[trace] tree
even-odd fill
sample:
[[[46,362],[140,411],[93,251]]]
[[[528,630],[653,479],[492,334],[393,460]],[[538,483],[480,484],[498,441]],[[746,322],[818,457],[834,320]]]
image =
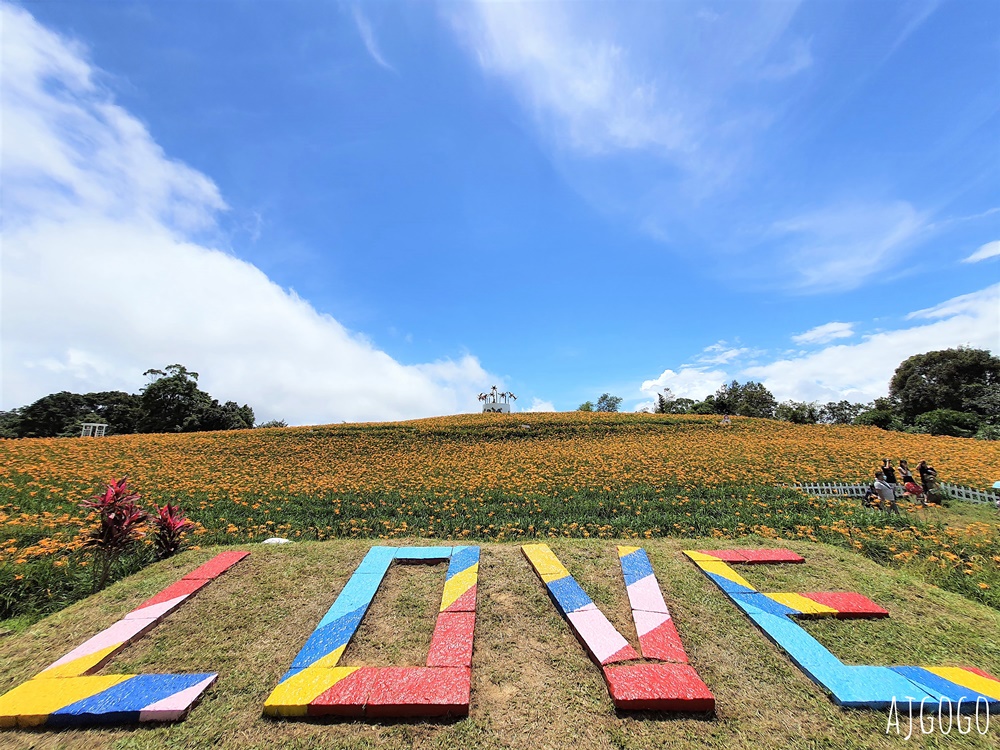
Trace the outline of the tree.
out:
[[[143,413],[139,423],[139,431],[147,433],[192,431],[193,423],[197,419],[195,415],[207,408],[211,402],[210,396],[197,387],[198,373],[189,371],[182,364],[168,365],[165,371],[153,369],[147,370],[144,375],[152,377],[152,381],[141,390],[140,397]]]
[[[912,356],[898,366],[889,384],[889,394],[905,424],[913,424],[916,417],[930,411],[944,409],[959,412],[970,412],[986,416],[981,401],[1000,381],[1000,357],[993,356],[988,350],[960,347],[955,349],[938,350]]]
[[[139,424],[140,432],[187,432],[216,430],[249,429],[254,425],[254,414],[252,408],[247,405],[240,406],[232,400],[222,404],[197,387],[198,373],[190,371],[181,364],[167,366],[166,371],[148,370],[144,374],[156,378],[142,390],[140,397],[143,412]]]
[[[594,412],[594,404],[588,400],[581,404],[577,409],[577,411],[586,412]]]
[[[662,393],[657,393],[657,402],[653,413],[662,414],[684,414],[689,413],[691,407],[695,404],[694,400],[687,398],[676,398],[669,388],[664,388]]]
[[[283,428],[288,426],[286,421],[282,420],[278,419],[279,420],[271,420],[254,425],[254,427],[258,429],[273,428]]]
[[[98,417],[93,421],[104,422],[108,425],[107,434],[128,434],[136,432],[142,415],[142,404],[140,396],[120,391],[86,393],[83,397],[89,410]]]
[[[668,413],[679,414],[685,414],[690,413],[692,408],[695,404],[695,400],[688,398],[682,397],[674,400],[671,406],[671,411]]]
[[[213,399],[208,405],[200,408],[189,423],[189,431],[229,430],[238,429],[251,429],[254,425],[254,414],[252,408],[247,405],[239,406],[236,402],[228,401],[221,406],[217,400]]]
[[[21,408],[15,408],[8,411],[0,411],[0,438],[15,438],[19,437],[19,430],[21,422]]]
[[[772,393],[761,383],[750,381],[742,385],[734,379],[730,384],[721,386],[714,396],[714,403],[715,413],[724,414],[734,414],[750,417],[773,418],[776,410],[777,403]]]
[[[623,399],[621,397],[613,396],[608,393],[603,393],[599,398],[594,409],[598,412],[610,413],[619,411],[620,405]]]
[[[872,408],[864,411],[857,416],[854,421],[854,425],[873,426],[886,430],[892,428],[895,420],[895,415],[892,410]]]
[[[820,409],[816,403],[812,402],[800,402],[789,400],[778,405],[775,411],[775,417],[780,420],[790,422],[796,424],[814,424],[818,422],[820,418]]]
[[[709,395],[702,401],[692,404],[689,409],[689,413],[702,415],[719,413],[714,395]]]
[[[18,437],[51,437],[71,435],[78,420],[88,412],[86,401],[82,395],[63,391],[45,396],[26,407],[21,411],[18,429]]]
[[[657,393],[657,403],[653,413],[662,414],[669,413],[670,403],[666,397],[663,394]],[[666,393],[669,393],[669,390],[665,390]]]
[[[962,412],[946,409],[937,409],[918,415],[914,421],[915,426],[933,435],[942,435],[958,437],[973,437],[980,425],[980,416],[974,413]]]
[[[820,416],[819,421],[826,424],[837,424],[846,425],[853,424],[858,415],[862,413],[865,409],[864,405],[844,400],[837,402],[829,402],[820,408]]]

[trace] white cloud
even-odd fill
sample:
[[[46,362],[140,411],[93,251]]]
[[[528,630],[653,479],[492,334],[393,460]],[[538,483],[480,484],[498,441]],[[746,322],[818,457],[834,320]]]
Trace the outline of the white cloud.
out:
[[[643,381],[641,393],[653,398],[666,387],[676,396],[701,400],[732,379],[742,382],[753,380],[761,382],[780,400],[818,401],[822,402],[846,399],[857,402],[866,402],[887,394],[889,381],[897,366],[908,357],[929,351],[965,346],[1000,351],[1000,283],[982,290],[955,297],[932,307],[911,313],[903,320],[920,322],[866,336],[857,344],[835,344],[816,351],[785,351],[769,363],[725,370],[688,365],[666,370],[656,379]],[[799,343],[829,343],[847,332],[852,335],[855,324],[829,323],[792,338],[817,337]],[[725,349],[725,342],[718,342],[705,350]],[[643,401],[636,409],[650,404]],[[753,350],[756,356],[765,353]]]
[[[862,342],[851,345],[833,345],[816,352],[788,358],[743,370],[741,376],[762,381],[778,399],[814,400],[823,401],[846,399],[854,401],[866,401],[886,395],[890,378],[900,362],[915,354],[964,345],[996,351],[1000,349],[1000,283],[980,291],[954,298],[932,308],[912,313],[906,320],[924,320],[930,322],[880,332],[866,337]]]
[[[534,396],[530,407],[523,411],[531,413],[538,412],[552,412],[557,411],[551,401],[545,401]]]
[[[370,21],[364,15],[359,5],[353,5],[353,17],[363,42],[369,54],[376,63],[382,67],[393,72],[396,72],[394,67],[384,59],[376,40],[374,34]]]
[[[219,399],[251,403],[260,418],[281,418],[297,423],[408,418],[477,409],[476,392],[486,382],[495,382],[473,356],[405,366],[268,278],[257,267],[196,241],[196,230],[214,230],[214,216],[225,204],[210,178],[166,156],[142,125],[94,82],[97,74],[78,45],[48,31],[22,9],[4,4],[2,14],[3,195],[2,360],[0,399],[4,408],[20,405],[57,390],[137,389],[144,370],[177,362],[203,374],[199,384]]]
[[[851,338],[854,334],[854,323],[832,322],[817,326],[801,334],[791,336],[791,340],[800,345],[813,344],[820,344],[827,343],[834,340],[844,338]]]
[[[927,226],[927,219],[906,202],[898,201],[894,203],[835,206],[774,223],[771,234],[778,240],[785,259],[781,268],[769,269],[772,277],[779,285],[811,291],[837,291],[856,288],[898,260]]]
[[[747,80],[786,78],[812,65],[807,41],[783,39],[797,3],[753,2],[727,6],[725,14],[705,15],[672,3],[613,8],[576,3],[497,3],[485,1],[447,7],[455,31],[483,69],[505,81],[538,121],[552,145],[591,154],[644,149],[682,164],[688,170],[701,171],[716,157],[708,158],[709,144],[737,134],[740,139],[770,121],[758,111],[735,104],[737,97],[726,96]],[[725,49],[725,55],[704,55],[704,49]]]
[[[656,379],[643,381],[640,390],[648,396],[654,396],[665,388],[669,388],[675,397],[691,398],[696,400],[700,400],[713,393],[730,379],[726,372],[721,370],[687,366],[681,366],[678,371],[668,369],[661,373]]]
[[[706,364],[726,364],[749,352],[751,349],[744,347],[729,347],[725,341],[720,341],[715,344],[708,346],[703,350],[703,354],[698,357],[698,362]]]
[[[974,252],[963,260],[964,263],[973,263],[1000,256],[1000,240],[986,243],[981,246]]]
[[[610,39],[588,36],[571,6],[548,4],[475,3],[468,14],[456,20],[458,28],[484,68],[508,79],[535,113],[560,131],[574,147],[588,152],[653,147],[671,150],[681,148],[688,138],[679,113],[661,105],[655,83],[631,70],[628,51]]]

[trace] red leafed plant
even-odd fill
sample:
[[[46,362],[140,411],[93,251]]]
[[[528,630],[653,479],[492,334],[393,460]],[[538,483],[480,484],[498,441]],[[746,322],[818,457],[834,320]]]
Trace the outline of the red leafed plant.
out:
[[[83,508],[99,513],[100,525],[92,530],[85,546],[94,549],[98,563],[95,567],[95,591],[104,587],[110,574],[113,563],[131,548],[142,535],[142,525],[147,517],[147,513],[138,506],[140,495],[129,490],[126,476],[116,482],[108,483],[104,491],[81,503]]]
[[[193,525],[186,517],[179,506],[168,503],[161,507],[156,507],[157,514],[151,518],[154,531],[154,546],[157,559],[164,559],[177,553],[182,545],[182,534],[186,528]]]

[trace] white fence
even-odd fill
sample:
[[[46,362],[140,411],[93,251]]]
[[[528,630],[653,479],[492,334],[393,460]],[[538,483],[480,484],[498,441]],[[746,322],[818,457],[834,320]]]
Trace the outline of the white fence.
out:
[[[834,483],[795,483],[795,487],[803,490],[806,494],[818,496],[832,496],[836,495],[852,497],[863,497],[868,485],[864,484]],[[951,497],[979,504],[995,504],[1000,498],[999,494],[944,482],[939,482],[936,486]]]

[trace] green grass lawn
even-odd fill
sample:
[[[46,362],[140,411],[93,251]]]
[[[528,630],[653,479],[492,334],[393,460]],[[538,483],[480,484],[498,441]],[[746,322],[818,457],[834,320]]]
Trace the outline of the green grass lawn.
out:
[[[461,720],[380,722],[271,720],[262,716],[262,703],[372,542],[359,540],[301,543],[274,548],[251,544],[252,556],[204,589],[140,641],[125,650],[105,668],[109,673],[219,671],[220,678],[186,720],[170,726],[68,731],[3,731],[0,740],[3,748],[531,748],[886,748],[904,745],[902,737],[886,736],[886,713],[840,709],[778,650],[681,553],[681,549],[735,546],[731,543],[704,538],[643,540],[693,665],[718,698],[715,718],[649,713],[616,713],[599,673],[558,613],[515,543],[483,544],[470,716]],[[806,565],[740,567],[740,572],[762,590],[845,590],[863,593],[891,611],[887,621],[811,621],[806,627],[846,663],[881,664],[969,665],[1000,673],[1000,612],[839,547],[805,541],[772,542],[742,538],[741,546],[788,546],[806,557]],[[0,692],[10,689],[209,557],[215,550],[192,551],[157,564],[55,614],[0,636]],[[430,567],[393,567],[341,663],[355,665],[421,664],[426,654],[444,581],[444,565]],[[550,546],[620,631],[636,643],[613,540],[550,539]],[[988,735],[913,738],[914,747],[997,747],[999,720]]]

